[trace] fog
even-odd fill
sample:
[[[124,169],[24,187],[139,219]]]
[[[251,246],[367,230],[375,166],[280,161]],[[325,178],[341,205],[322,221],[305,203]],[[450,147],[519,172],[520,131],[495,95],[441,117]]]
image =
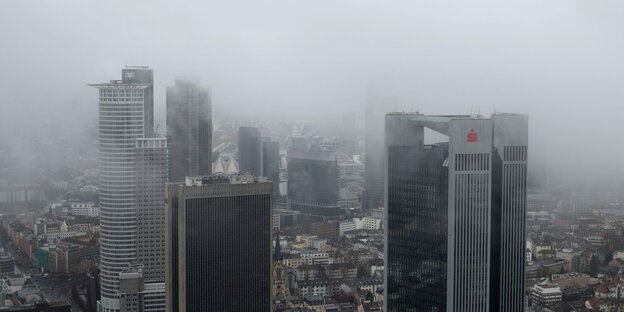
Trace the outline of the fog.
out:
[[[550,168],[579,182],[623,185],[624,124],[620,121],[624,111],[624,64],[621,59],[624,45],[623,1],[548,0],[544,1],[289,1],[166,2],[152,1],[0,1],[0,144],[21,145],[34,136],[54,136],[63,140],[78,141],[89,131],[84,127],[97,121],[97,91],[85,85],[119,78],[123,65],[147,65],[154,69],[156,121],[164,124],[165,89],[179,75],[198,77],[213,90],[214,118],[301,120],[339,123],[341,113],[363,115],[367,88],[378,85],[391,86],[397,101],[389,101],[386,111],[419,111],[426,114],[490,114],[494,111],[528,113],[530,120],[530,167]]]

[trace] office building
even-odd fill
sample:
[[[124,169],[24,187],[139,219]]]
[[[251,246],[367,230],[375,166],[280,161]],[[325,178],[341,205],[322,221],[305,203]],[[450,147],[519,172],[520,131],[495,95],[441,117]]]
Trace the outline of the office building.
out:
[[[271,141],[271,139],[266,137],[262,139],[262,171],[261,176],[265,177],[272,182],[273,188],[272,192],[273,196],[273,202],[275,205],[280,194],[279,189],[280,177],[280,163],[279,142]]]
[[[15,265],[15,261],[9,254],[3,253],[1,254],[0,255],[0,275],[5,275],[14,274]]]
[[[340,216],[343,212],[339,203],[338,173],[337,154],[335,150],[326,150],[317,145],[303,144],[298,140],[290,140],[287,152],[288,176],[288,201],[291,209],[298,211],[305,215],[320,219]]]
[[[279,188],[280,161],[279,142],[273,141],[268,137],[262,137],[260,128],[250,127],[240,127],[238,134],[238,158],[239,170],[257,176],[266,177],[269,181],[273,182],[273,203],[276,204],[280,193]]]
[[[263,147],[261,133],[259,128],[251,127],[240,127],[238,134],[238,144],[239,166],[240,171],[249,173],[255,176],[258,176],[262,175],[262,166],[263,162],[262,158],[263,154]]]
[[[271,182],[248,174],[214,174],[210,176],[196,177],[188,177],[185,184],[167,184],[166,203],[166,293],[167,311],[176,312],[205,311],[270,311],[271,299],[271,231],[272,227],[271,208]]]
[[[387,214],[386,249],[387,272],[386,281],[386,311],[405,311],[417,305],[421,311],[503,311],[520,312],[523,308],[524,264],[525,250],[526,163],[528,136],[528,124],[526,115],[506,114],[494,114],[490,119],[466,116],[430,116],[406,113],[393,113],[386,116],[386,210]],[[448,142],[428,145],[424,144],[424,128],[448,135]]]
[[[370,86],[367,91],[367,95],[365,107],[365,153],[364,155],[365,169],[363,201],[362,207],[366,209],[376,209],[384,204],[384,152],[381,147],[384,146],[384,133],[380,130],[384,128],[384,116],[388,108],[395,106],[397,101],[392,89],[386,86]]]
[[[90,85],[99,89],[99,133],[100,213],[101,233],[100,254],[101,308],[104,312],[119,311],[118,282],[118,274],[130,264],[136,261],[136,195],[135,191],[136,139],[151,136],[153,132],[153,71],[147,67],[127,67],[122,70],[122,79],[99,84]]]
[[[120,288],[119,292],[120,300],[120,312],[165,312],[165,282],[146,283],[143,273],[143,265],[138,265],[133,265],[120,273],[119,277]]]
[[[164,282],[165,239],[164,234],[165,220],[164,205],[165,191],[168,175],[168,160],[167,139],[162,137],[154,138],[139,138],[136,142],[136,190],[137,224],[137,262],[143,265],[142,273],[144,278],[147,282]]]
[[[166,117],[168,145],[170,152],[170,182],[184,182],[185,176],[210,175],[212,168],[212,105],[210,91],[191,79],[177,78],[174,86],[167,87],[166,94]]]

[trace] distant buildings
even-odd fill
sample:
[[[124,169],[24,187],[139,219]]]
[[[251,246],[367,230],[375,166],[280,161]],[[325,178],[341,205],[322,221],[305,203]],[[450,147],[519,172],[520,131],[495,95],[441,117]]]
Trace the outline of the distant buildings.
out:
[[[249,173],[255,176],[262,176],[263,152],[263,147],[261,133],[259,128],[251,127],[240,127],[238,133],[239,166],[240,171]]]
[[[196,82],[189,79],[177,78],[174,86],[167,87],[166,94],[166,104],[167,132],[168,144],[170,151],[171,169],[170,182],[183,182],[186,176],[209,175],[212,171],[212,105],[210,91]]]
[[[429,116],[405,113],[386,114],[387,205],[386,274],[386,312],[408,310],[416,304],[427,310],[485,312],[485,311],[518,312],[523,310],[525,243],[526,169],[528,132],[525,115],[497,114],[488,119],[465,116]],[[424,145],[424,127],[449,136],[449,142],[431,145]],[[412,282],[415,276],[426,284]]]
[[[1,254],[0,255],[0,275],[14,274],[15,265],[15,262],[13,258],[8,254],[3,253]]]
[[[252,174],[252,175],[266,177],[269,181],[273,182],[273,204],[276,204],[280,194],[279,190],[280,174],[280,159],[279,142],[273,141],[268,137],[262,137],[260,128],[250,127],[240,127],[238,133],[238,163],[240,171]]]
[[[262,140],[262,171],[261,176],[265,177],[272,182],[273,188],[272,192],[273,196],[273,205],[277,204],[278,199],[280,195],[279,187],[280,181],[280,147],[279,142],[273,141],[269,138],[265,137]]]
[[[270,311],[271,299],[271,192],[272,188],[271,183],[251,175],[236,175],[214,174],[210,176],[187,178],[186,183],[167,185],[166,228],[166,274],[168,283],[166,291],[167,311]]]
[[[291,209],[296,210],[306,215],[318,218],[337,217],[343,213],[339,202],[338,173],[337,152],[333,149],[324,148],[321,144],[313,144],[309,142],[307,138],[298,137],[296,138],[290,138],[287,154],[288,172],[288,201]]]
[[[97,206],[92,202],[70,202],[70,210],[72,214],[76,216],[97,217],[99,216],[99,207]]]

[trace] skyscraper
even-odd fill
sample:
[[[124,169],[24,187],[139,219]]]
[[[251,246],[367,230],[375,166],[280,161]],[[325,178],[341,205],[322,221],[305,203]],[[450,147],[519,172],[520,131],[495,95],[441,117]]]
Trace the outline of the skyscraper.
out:
[[[279,187],[280,180],[279,175],[280,165],[279,142],[271,141],[271,138],[262,138],[262,171],[261,176],[265,177],[272,182],[273,186],[272,195],[273,193],[273,204],[277,203],[277,198],[280,196]]]
[[[525,219],[526,199],[526,155],[528,139],[528,124],[526,115],[508,114],[496,114],[489,119],[466,116],[427,116],[416,114],[395,113],[386,115],[386,201],[387,220],[386,259],[387,263],[386,288],[386,311],[404,311],[416,307],[416,311],[522,311],[523,305]],[[449,143],[424,145],[424,127],[449,136]]]
[[[154,138],[138,138],[136,145],[136,169],[137,223],[137,262],[142,265],[142,276],[146,282],[164,282],[165,238],[164,230],[165,224],[165,214],[164,209],[165,187],[168,176],[168,162],[167,139],[162,137]]]
[[[94,84],[90,85],[99,89],[99,136],[100,210],[101,235],[100,252],[101,307],[104,312],[120,310],[118,293],[119,285],[118,274],[136,260],[136,194],[135,190],[136,180],[135,170],[136,164],[136,139],[152,135],[153,131],[153,71],[147,67],[127,67],[122,70],[122,80],[113,80],[108,83]]]
[[[253,175],[258,176],[262,174],[262,166],[263,162],[262,158],[263,152],[263,147],[260,129],[253,127],[240,127],[238,134],[239,168],[241,172],[247,172]]]
[[[209,175],[212,169],[212,106],[210,92],[207,88],[200,86],[194,81],[189,79],[177,78],[174,86],[167,87],[166,95],[167,135],[170,152],[170,182],[183,182],[186,176]]]
[[[384,196],[384,151],[380,148],[384,143],[384,133],[379,130],[384,128],[384,115],[388,108],[396,105],[396,96],[392,93],[391,88],[377,86],[368,88],[365,109],[365,172],[363,200],[363,208],[368,209],[375,209],[384,204],[383,200]]]
[[[187,178],[186,183],[172,184],[167,185],[166,212],[166,266],[167,286],[166,293],[167,311],[176,312],[205,311],[270,311],[271,299],[271,232],[272,228],[271,207],[271,183],[248,174],[232,175],[215,174],[208,176]]]

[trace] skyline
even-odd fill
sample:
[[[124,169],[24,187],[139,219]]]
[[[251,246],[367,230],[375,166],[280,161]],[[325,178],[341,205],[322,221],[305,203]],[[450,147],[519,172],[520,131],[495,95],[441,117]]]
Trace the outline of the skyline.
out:
[[[336,113],[353,112],[362,120],[368,85],[389,84],[397,93],[398,107],[388,107],[386,111],[419,111],[427,114],[470,113],[515,112],[531,114],[531,159],[576,178],[593,177],[597,182],[606,175],[612,180],[624,172],[616,157],[624,147],[619,142],[622,89],[618,86],[624,75],[618,53],[624,45],[617,31],[622,22],[615,13],[623,6],[615,1],[595,3],[556,1],[545,4],[532,1],[513,4],[494,4],[482,1],[472,5],[399,2],[390,7],[366,1],[360,3],[344,2],[327,11],[322,4],[304,4],[300,8],[286,2],[272,5],[242,4],[215,5],[208,10],[201,4],[184,6],[133,4],[121,11],[113,4],[82,5],[76,2],[61,6],[43,3],[34,8],[22,3],[0,4],[0,28],[22,25],[23,33],[5,31],[0,36],[12,48],[0,51],[0,59],[17,61],[6,62],[5,75],[0,75],[0,133],[24,128],[17,117],[27,113],[38,124],[65,123],[75,117],[96,121],[97,115],[92,93],[83,84],[92,81],[104,81],[116,73],[114,69],[127,64],[145,64],[155,69],[155,119],[164,126],[165,89],[178,75],[195,75],[214,90],[214,114],[217,119],[238,111],[241,116],[315,121],[325,118],[330,125],[340,123]],[[106,13],[116,17],[116,23],[107,27]],[[127,28],[131,35],[118,37],[115,33]],[[38,92],[28,92],[24,85],[37,85]],[[10,138],[0,134],[0,142],[15,144]],[[606,147],[611,152],[593,153]],[[83,27],[72,27],[89,20]]]

